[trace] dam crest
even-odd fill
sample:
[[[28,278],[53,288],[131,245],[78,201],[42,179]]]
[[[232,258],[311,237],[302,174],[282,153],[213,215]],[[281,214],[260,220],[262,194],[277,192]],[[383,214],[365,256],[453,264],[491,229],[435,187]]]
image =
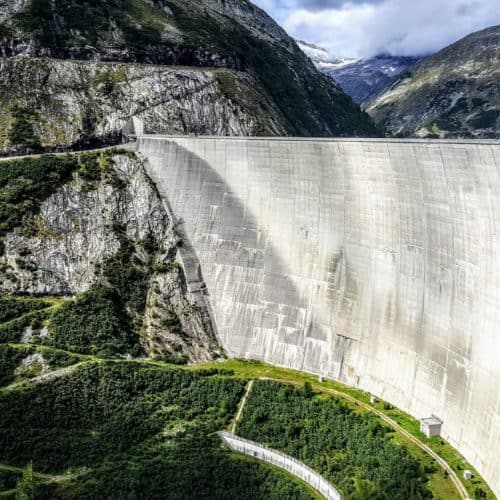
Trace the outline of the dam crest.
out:
[[[231,356],[262,360],[273,364],[319,374],[371,392],[419,418],[435,415],[443,420],[442,436],[460,451],[487,480],[495,493],[500,496],[500,183],[500,143],[493,141],[464,141],[256,138],[137,136],[137,150],[147,158],[146,166],[185,241],[181,254],[189,287],[207,297],[221,343]]]

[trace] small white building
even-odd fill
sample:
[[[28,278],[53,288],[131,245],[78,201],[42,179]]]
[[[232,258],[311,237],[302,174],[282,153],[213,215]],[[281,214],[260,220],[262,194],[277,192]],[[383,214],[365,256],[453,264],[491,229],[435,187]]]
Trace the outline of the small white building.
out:
[[[370,403],[373,404],[377,403],[378,401],[378,400],[377,396],[373,395],[370,395]]]
[[[471,480],[472,478],[472,472],[469,470],[464,470],[463,475],[464,479],[467,480]]]
[[[440,435],[443,422],[438,418],[433,415],[431,417],[420,419],[420,430],[425,436],[429,438]]]

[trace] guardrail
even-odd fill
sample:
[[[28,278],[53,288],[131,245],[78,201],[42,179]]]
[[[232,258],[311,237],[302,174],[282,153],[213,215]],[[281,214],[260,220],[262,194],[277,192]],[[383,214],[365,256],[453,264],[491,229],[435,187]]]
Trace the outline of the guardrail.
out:
[[[234,434],[221,430],[218,434],[226,445],[232,450],[264,461],[285,470],[304,481],[326,498],[328,500],[340,500],[343,498],[336,489],[318,473],[303,463],[296,459],[279,451],[269,448],[263,446],[258,443],[242,438]]]

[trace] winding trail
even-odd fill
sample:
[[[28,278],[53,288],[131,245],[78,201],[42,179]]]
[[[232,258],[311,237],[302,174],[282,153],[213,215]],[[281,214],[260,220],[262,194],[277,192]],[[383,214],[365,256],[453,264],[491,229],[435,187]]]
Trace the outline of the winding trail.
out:
[[[82,362],[71,365],[67,367],[45,373],[41,375],[28,379],[13,383],[0,389],[0,393],[2,393],[17,389],[18,388],[26,388],[33,385],[63,377],[77,370],[83,366],[90,363],[90,361],[82,361]],[[0,468],[1,471],[1,465]]]

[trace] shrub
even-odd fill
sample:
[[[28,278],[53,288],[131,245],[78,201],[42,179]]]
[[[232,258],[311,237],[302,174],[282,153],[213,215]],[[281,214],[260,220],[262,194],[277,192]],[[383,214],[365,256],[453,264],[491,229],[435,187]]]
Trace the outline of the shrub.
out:
[[[73,300],[67,302],[55,312],[50,321],[51,338],[48,342],[55,347],[83,354],[91,354],[105,356],[111,356],[128,353],[136,350],[138,340],[133,331],[132,325],[120,297],[114,290],[100,285],[96,285]]]
[[[296,388],[269,381],[256,381],[248,397],[238,429],[238,434],[289,454],[305,462],[340,489],[345,498],[365,498],[385,500],[429,499],[433,496],[426,485],[427,477],[420,462],[412,456],[406,447],[392,442],[388,437],[391,430],[384,426],[376,416],[351,409],[338,399],[315,397],[303,388]]]

